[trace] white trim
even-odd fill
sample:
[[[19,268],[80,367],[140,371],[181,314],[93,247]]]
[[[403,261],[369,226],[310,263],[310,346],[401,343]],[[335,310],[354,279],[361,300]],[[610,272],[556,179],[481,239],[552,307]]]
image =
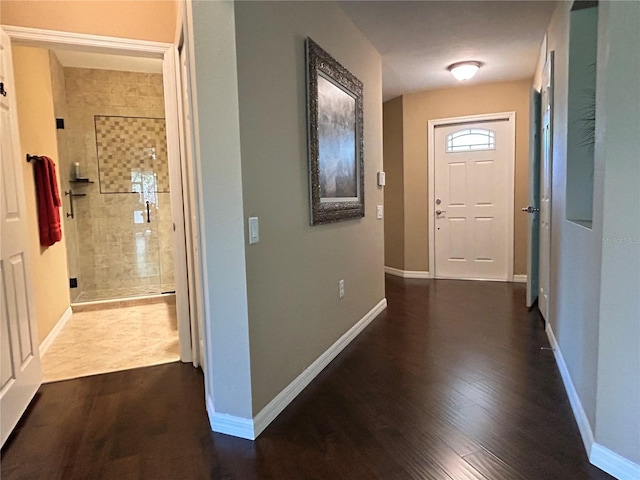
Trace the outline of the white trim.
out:
[[[256,437],[282,412],[323,369],[387,307],[387,300],[384,298],[375,306],[360,320],[353,326],[282,391],[254,417],[254,432]]]
[[[285,388],[256,415],[253,420],[215,412],[214,404],[210,396],[206,396],[207,410],[209,414],[211,427],[213,431],[251,440],[255,440],[260,434],[315,378],[353,340],[387,307],[387,300],[384,298],[342,336]]]
[[[203,282],[202,267],[199,256],[201,250],[199,236],[200,236],[198,215],[199,209],[197,200],[198,196],[196,177],[194,173],[195,167],[193,120],[194,116],[190,91],[190,73],[188,69],[191,62],[186,22],[184,2],[179,2],[179,20],[176,32],[177,55],[176,60],[176,81],[179,86],[177,98],[179,115],[178,122],[180,133],[180,147],[182,162],[182,188],[185,205],[185,211],[191,214],[184,216],[185,226],[186,258],[188,267],[189,305],[191,322],[192,355],[194,366],[204,365],[204,336],[202,286]]]
[[[185,206],[182,182],[182,164],[183,160],[180,150],[180,132],[178,114],[178,82],[176,69],[177,57],[177,48],[170,44],[165,53],[163,59],[163,78],[165,113],[167,151],[168,159],[170,190],[170,204],[173,227],[172,237],[174,276],[176,300],[176,312],[178,320],[178,328],[180,355],[181,361],[187,363],[193,361],[192,354],[191,320],[190,318],[188,283],[188,271],[186,247],[185,218]]]
[[[198,312],[199,318],[199,325],[203,327],[199,332],[200,354],[205,381],[205,393],[214,397],[213,382],[208,373],[208,368],[213,364],[209,349],[213,335],[211,327],[212,323],[210,296],[206,293],[210,291],[207,264],[207,246],[204,207],[204,190],[201,173],[202,167],[200,144],[200,134],[199,117],[197,105],[197,88],[194,45],[193,10],[193,2],[186,0],[180,0],[184,5],[183,30],[183,38],[188,60],[188,83],[187,88],[190,99],[191,128],[193,149],[191,162],[189,166],[192,170],[193,181],[194,203],[190,205],[193,224],[196,235],[194,247],[199,250],[198,271],[198,278],[201,282],[201,301]],[[209,411],[214,412],[213,408]]]
[[[432,277],[437,279],[435,267],[435,222],[431,213],[434,209],[435,180],[434,176],[435,166],[435,128],[439,126],[500,120],[508,120],[513,140],[513,149],[509,166],[509,176],[511,184],[507,200],[507,209],[508,237],[507,241],[508,255],[507,276],[501,281],[510,281],[513,276],[514,254],[514,212],[515,178],[516,113],[512,111],[486,114],[436,119],[429,120],[427,136],[428,149],[428,221],[429,243],[428,247],[429,253],[429,272],[432,272]]]
[[[10,37],[13,43],[24,45],[39,46],[47,48],[64,48],[69,50],[90,51],[100,50],[100,53],[119,54],[127,53],[149,58],[163,58],[164,54],[173,45],[166,43],[156,42],[76,33],[5,25],[1,26]]]
[[[572,381],[569,371],[559,347],[552,329],[550,323],[546,321],[546,332],[554,354],[556,362],[564,384],[566,392],[570,402],[572,410],[580,432],[584,447],[588,457],[594,444],[594,438],[592,430],[578,394]]]
[[[517,283],[527,283],[527,275],[521,274],[514,274],[512,278],[512,282]]]
[[[562,378],[582,439],[585,450],[589,459],[590,463],[620,480],[635,480],[640,478],[640,465],[616,453],[604,446],[595,442],[592,430],[569,372],[550,324],[546,322],[546,332],[554,354],[556,362]]]
[[[631,461],[628,459],[597,443],[593,444],[589,458],[592,464],[611,475],[620,480],[636,480],[640,478],[640,465]]]
[[[439,280],[455,280],[472,281],[491,282],[495,282],[510,283],[514,280],[512,278],[508,279],[496,278],[472,277],[468,277],[446,276],[434,277]]]
[[[163,59],[163,77],[165,116],[167,135],[167,148],[171,189],[171,214],[174,225],[173,246],[174,269],[176,276],[176,305],[178,321],[180,356],[183,362],[192,362],[192,345],[187,279],[187,266],[186,261],[183,198],[181,172],[180,140],[179,135],[176,66],[177,49],[174,44],[48,30],[2,25],[14,44],[103,53]]]
[[[57,322],[53,328],[42,342],[39,348],[40,358],[43,357],[59,335],[62,331],[68,322],[72,317],[73,311],[70,305],[64,312]]]
[[[107,305],[115,303],[132,302],[143,302],[147,300],[156,300],[174,297],[174,294],[153,294],[151,295],[144,295],[131,297],[127,297],[115,298],[103,300],[72,302],[71,304],[71,308],[80,308],[90,306]]]
[[[415,279],[428,279],[432,278],[429,271],[413,271],[403,270],[392,267],[385,266],[384,269],[385,273],[396,276],[404,278]]]
[[[254,422],[252,419],[244,418],[226,414],[216,413],[214,410],[213,400],[208,394],[206,400],[207,408],[207,412],[214,412],[213,414],[209,413],[209,418],[212,431],[237,437],[254,441],[257,436],[254,432]]]

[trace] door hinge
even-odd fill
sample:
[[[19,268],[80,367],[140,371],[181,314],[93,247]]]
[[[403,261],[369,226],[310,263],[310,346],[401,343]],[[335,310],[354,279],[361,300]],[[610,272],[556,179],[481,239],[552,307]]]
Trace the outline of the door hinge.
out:
[[[63,129],[65,128],[64,123],[64,119],[62,118],[56,118],[56,129]]]

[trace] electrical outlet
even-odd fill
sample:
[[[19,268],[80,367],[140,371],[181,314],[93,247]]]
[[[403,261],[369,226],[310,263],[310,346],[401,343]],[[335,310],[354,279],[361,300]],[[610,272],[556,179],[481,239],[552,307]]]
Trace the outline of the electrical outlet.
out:
[[[344,283],[344,279],[341,279],[339,282],[339,297],[342,298],[344,297],[345,293]]]

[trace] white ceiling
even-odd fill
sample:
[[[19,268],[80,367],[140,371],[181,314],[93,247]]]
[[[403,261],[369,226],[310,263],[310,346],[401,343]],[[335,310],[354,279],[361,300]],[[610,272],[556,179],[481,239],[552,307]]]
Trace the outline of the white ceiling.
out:
[[[63,50],[54,50],[55,54],[63,67],[87,68],[92,69],[111,70],[144,73],[162,73],[162,59],[136,57],[120,55],[105,54],[81,51]]]
[[[467,60],[477,60],[484,64],[475,77],[464,84],[474,84],[532,78],[546,27],[556,5],[555,1],[506,0],[498,1],[466,1],[446,0],[442,1],[347,1],[339,2],[344,10],[382,56],[383,96],[384,102],[402,94],[461,85],[446,69],[452,63]]]

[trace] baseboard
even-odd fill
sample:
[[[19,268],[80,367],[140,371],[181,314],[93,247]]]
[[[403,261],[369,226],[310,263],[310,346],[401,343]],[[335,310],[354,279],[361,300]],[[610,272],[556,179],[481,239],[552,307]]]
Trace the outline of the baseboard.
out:
[[[40,358],[42,358],[54,342],[72,316],[73,313],[70,305],[64,312],[57,322],[53,328],[39,346]]]
[[[360,320],[352,327],[295,379],[254,417],[254,429],[256,437],[281,413],[324,368],[384,310],[387,306],[387,299],[383,299],[375,306]]]
[[[595,466],[608,473],[619,480],[635,480],[640,479],[640,465],[635,463],[605,447],[595,442],[591,450],[591,454],[589,458],[590,462]]]
[[[432,277],[428,271],[413,271],[403,270],[392,267],[384,266],[385,273],[404,278],[417,279],[428,279]]]
[[[553,350],[557,365],[561,375],[582,439],[590,463],[619,480],[636,480],[640,478],[640,465],[635,463],[605,447],[595,442],[593,433],[577,392],[571,378],[566,364],[550,324],[546,322],[546,332]]]
[[[591,450],[595,442],[592,430],[578,394],[573,383],[569,372],[561,351],[549,322],[546,322],[546,332],[554,354],[556,362],[562,378],[571,406],[575,419],[578,425],[581,436],[587,456],[590,457]]]
[[[385,273],[403,278],[414,279],[429,279],[434,277],[427,271],[415,271],[403,270],[392,267],[386,266],[384,268]],[[519,283],[527,283],[527,275],[519,274],[514,274],[512,277],[512,282]],[[491,281],[489,279],[485,281]]]
[[[237,417],[232,415],[217,413],[215,411],[213,402],[210,396],[207,395],[206,402],[207,410],[209,417],[211,428],[214,432],[221,433],[249,440],[253,440],[257,437],[254,433],[254,420],[247,418]]]
[[[252,440],[258,437],[271,422],[312,382],[315,377],[379,315],[387,306],[387,301],[385,297],[376,305],[295,379],[270,402],[252,419],[243,418],[230,415],[216,413],[212,400],[208,396],[206,400],[212,431]]]

